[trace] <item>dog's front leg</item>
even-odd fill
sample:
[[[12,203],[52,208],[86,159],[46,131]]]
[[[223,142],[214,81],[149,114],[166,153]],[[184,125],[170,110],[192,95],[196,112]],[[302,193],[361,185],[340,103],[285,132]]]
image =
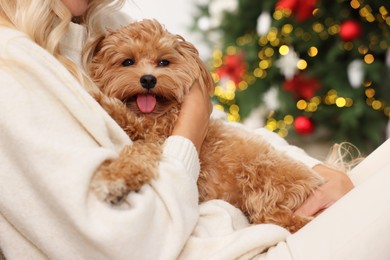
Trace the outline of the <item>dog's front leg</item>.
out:
[[[127,146],[123,149],[117,159],[109,160],[105,161],[100,167],[94,177],[91,184],[91,189],[97,196],[101,200],[113,205],[117,205],[121,204],[129,193],[133,191],[136,192],[140,190],[143,185],[150,183],[152,179],[156,177],[157,173],[158,162],[160,161],[162,150],[161,146],[156,143],[148,143],[141,140],[133,143],[133,145]]]

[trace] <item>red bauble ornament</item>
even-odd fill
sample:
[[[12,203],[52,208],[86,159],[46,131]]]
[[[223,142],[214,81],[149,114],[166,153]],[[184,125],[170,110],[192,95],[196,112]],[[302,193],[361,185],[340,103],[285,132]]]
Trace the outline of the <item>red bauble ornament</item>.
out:
[[[295,15],[296,19],[298,22],[302,22],[312,17],[313,16],[313,12],[316,6],[317,2],[317,0],[279,0],[276,4],[276,9],[283,10],[287,10],[291,12]]]
[[[291,79],[284,82],[283,87],[286,90],[292,92],[295,98],[298,99],[303,99],[308,100],[314,96],[316,91],[321,88],[320,82],[317,80],[301,73],[296,75]]]
[[[244,74],[246,70],[245,59],[244,54],[241,52],[237,54],[227,55],[225,56],[223,61],[223,65],[217,69],[216,73],[218,74],[220,78],[227,77],[232,80],[237,84],[241,81]]]
[[[299,134],[304,135],[307,135],[313,133],[315,126],[313,122],[310,118],[303,116],[299,116],[295,119],[294,124],[295,131]]]
[[[342,40],[347,42],[348,41],[352,41],[358,38],[362,35],[362,27],[360,23],[354,20],[350,20],[343,22],[340,26],[340,30],[339,34]]]
[[[276,4],[276,9],[283,9],[291,11],[295,10],[295,9],[298,4],[299,0],[279,0]]]
[[[317,2],[317,0],[300,0],[300,2],[297,7],[295,12],[296,18],[298,22],[302,22],[312,17],[313,17],[313,12],[316,6]]]

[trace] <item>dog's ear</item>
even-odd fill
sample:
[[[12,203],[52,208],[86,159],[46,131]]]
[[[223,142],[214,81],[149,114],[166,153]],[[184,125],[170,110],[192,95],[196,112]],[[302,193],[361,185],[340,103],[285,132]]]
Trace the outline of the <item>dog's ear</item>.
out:
[[[106,29],[106,31],[102,32],[99,33],[93,36],[89,37],[83,48],[84,53],[86,53],[85,58],[87,62],[91,62],[96,55],[101,49],[103,46],[103,40],[107,37],[115,33],[115,31],[110,29]]]
[[[83,62],[87,72],[91,78],[100,89],[104,85],[100,82],[103,78],[104,72],[104,66],[102,66],[103,60],[104,55],[99,55],[99,51],[103,48],[103,44],[105,37],[106,39],[106,34],[101,34],[97,35],[89,40],[86,44],[84,48],[88,49],[87,50],[83,58]]]
[[[85,55],[83,55],[83,61],[82,61],[88,72],[90,73],[91,69],[92,62],[94,58],[98,52],[102,47],[102,43],[106,36],[107,35],[102,33],[93,37],[92,37],[88,40],[83,48],[83,53],[84,51]]]
[[[102,34],[95,36],[90,43],[90,47],[92,51],[91,52],[92,57],[93,57],[100,51],[102,47],[102,43],[105,38],[106,38],[106,34]]]
[[[192,43],[189,42],[185,40],[182,36],[178,35],[176,35],[177,40],[179,41],[180,49],[179,51],[181,55],[183,55],[187,62],[192,62],[194,67],[199,70],[198,80],[202,87],[206,87],[211,97],[214,93],[214,81],[207,67],[207,66],[199,56],[199,53]]]

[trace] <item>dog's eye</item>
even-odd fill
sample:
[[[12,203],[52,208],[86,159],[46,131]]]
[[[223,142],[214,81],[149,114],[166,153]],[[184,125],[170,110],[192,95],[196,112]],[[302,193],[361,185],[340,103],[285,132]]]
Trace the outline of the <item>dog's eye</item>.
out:
[[[135,63],[133,59],[127,59],[123,61],[122,64],[124,67],[130,66],[135,64],[133,63]]]
[[[169,61],[164,59],[164,60],[159,61],[158,64],[159,67],[164,67],[169,65],[171,63]]]

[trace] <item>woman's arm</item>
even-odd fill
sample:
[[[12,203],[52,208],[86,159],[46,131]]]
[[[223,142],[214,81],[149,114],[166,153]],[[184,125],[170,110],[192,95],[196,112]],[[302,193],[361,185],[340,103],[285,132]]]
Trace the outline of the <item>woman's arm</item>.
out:
[[[350,178],[344,173],[333,169],[326,166],[322,164],[318,164],[312,168],[325,179],[325,183],[313,192],[313,193],[295,213],[296,215],[307,216],[313,216],[319,213],[323,210],[329,207],[339,199],[351,190],[352,190],[354,186]]]
[[[206,87],[200,85],[200,84],[197,80],[190,90],[189,94],[187,94],[181,108],[180,114],[178,120],[174,129],[172,135],[179,135],[187,138],[191,140],[199,153],[202,144],[205,137],[207,133],[209,122],[210,115],[212,111],[212,104],[210,100],[209,94]]]

